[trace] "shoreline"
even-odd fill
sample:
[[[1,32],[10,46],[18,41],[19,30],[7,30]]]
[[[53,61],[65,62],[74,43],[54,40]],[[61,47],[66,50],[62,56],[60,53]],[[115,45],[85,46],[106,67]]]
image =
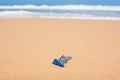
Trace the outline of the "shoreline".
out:
[[[105,18],[107,19],[99,18],[53,18],[55,17],[50,18],[46,18],[42,17],[44,18],[38,18],[40,17],[36,18],[29,17],[31,18],[0,18],[1,19],[56,19],[69,20],[90,20],[103,21],[101,20],[106,21],[120,21],[120,19],[113,19]]]

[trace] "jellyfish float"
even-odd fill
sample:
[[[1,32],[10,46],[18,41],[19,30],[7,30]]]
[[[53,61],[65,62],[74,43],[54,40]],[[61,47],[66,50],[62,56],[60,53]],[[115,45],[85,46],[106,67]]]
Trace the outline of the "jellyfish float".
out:
[[[64,67],[64,63],[65,64],[70,60],[73,58],[70,56],[66,56],[66,58],[63,54],[59,59],[55,59],[53,60],[53,64],[60,67]]]

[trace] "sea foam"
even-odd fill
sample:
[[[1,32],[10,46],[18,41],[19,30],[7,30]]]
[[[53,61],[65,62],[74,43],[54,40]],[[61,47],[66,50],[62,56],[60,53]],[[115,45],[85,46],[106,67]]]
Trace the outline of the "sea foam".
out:
[[[0,6],[0,9],[56,9],[69,10],[73,9],[74,11],[74,9],[77,10],[105,10],[118,11],[119,10],[120,12],[120,6],[108,6],[94,5],[61,5],[53,6],[43,5],[39,6],[33,5],[15,5],[13,6]]]
[[[84,19],[101,19],[110,20],[108,19],[113,20],[120,20],[120,6],[109,6],[93,5],[59,5],[53,6],[43,5],[39,6],[33,5],[16,5],[12,6],[0,6],[0,18],[67,18]]]

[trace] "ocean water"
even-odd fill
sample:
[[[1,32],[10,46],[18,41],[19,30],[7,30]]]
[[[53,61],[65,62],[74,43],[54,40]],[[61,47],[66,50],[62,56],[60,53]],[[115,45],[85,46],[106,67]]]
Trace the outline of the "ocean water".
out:
[[[0,8],[0,18],[64,18],[81,19],[95,19],[112,20],[120,20],[120,6],[118,5],[108,5],[110,6],[102,5],[83,5],[79,4],[81,5],[11,5],[9,6],[5,5],[1,5]]]

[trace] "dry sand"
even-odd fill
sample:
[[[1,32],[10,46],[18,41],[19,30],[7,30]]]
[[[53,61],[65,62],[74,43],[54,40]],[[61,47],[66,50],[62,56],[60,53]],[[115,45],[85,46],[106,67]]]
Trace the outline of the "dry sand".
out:
[[[120,80],[120,21],[113,21],[93,20],[85,20],[55,19],[0,19],[0,80]],[[68,55],[72,56],[73,58],[72,60],[68,62],[65,66],[65,68],[58,67],[52,64],[53,59],[55,58],[59,58],[63,54],[67,56]]]

